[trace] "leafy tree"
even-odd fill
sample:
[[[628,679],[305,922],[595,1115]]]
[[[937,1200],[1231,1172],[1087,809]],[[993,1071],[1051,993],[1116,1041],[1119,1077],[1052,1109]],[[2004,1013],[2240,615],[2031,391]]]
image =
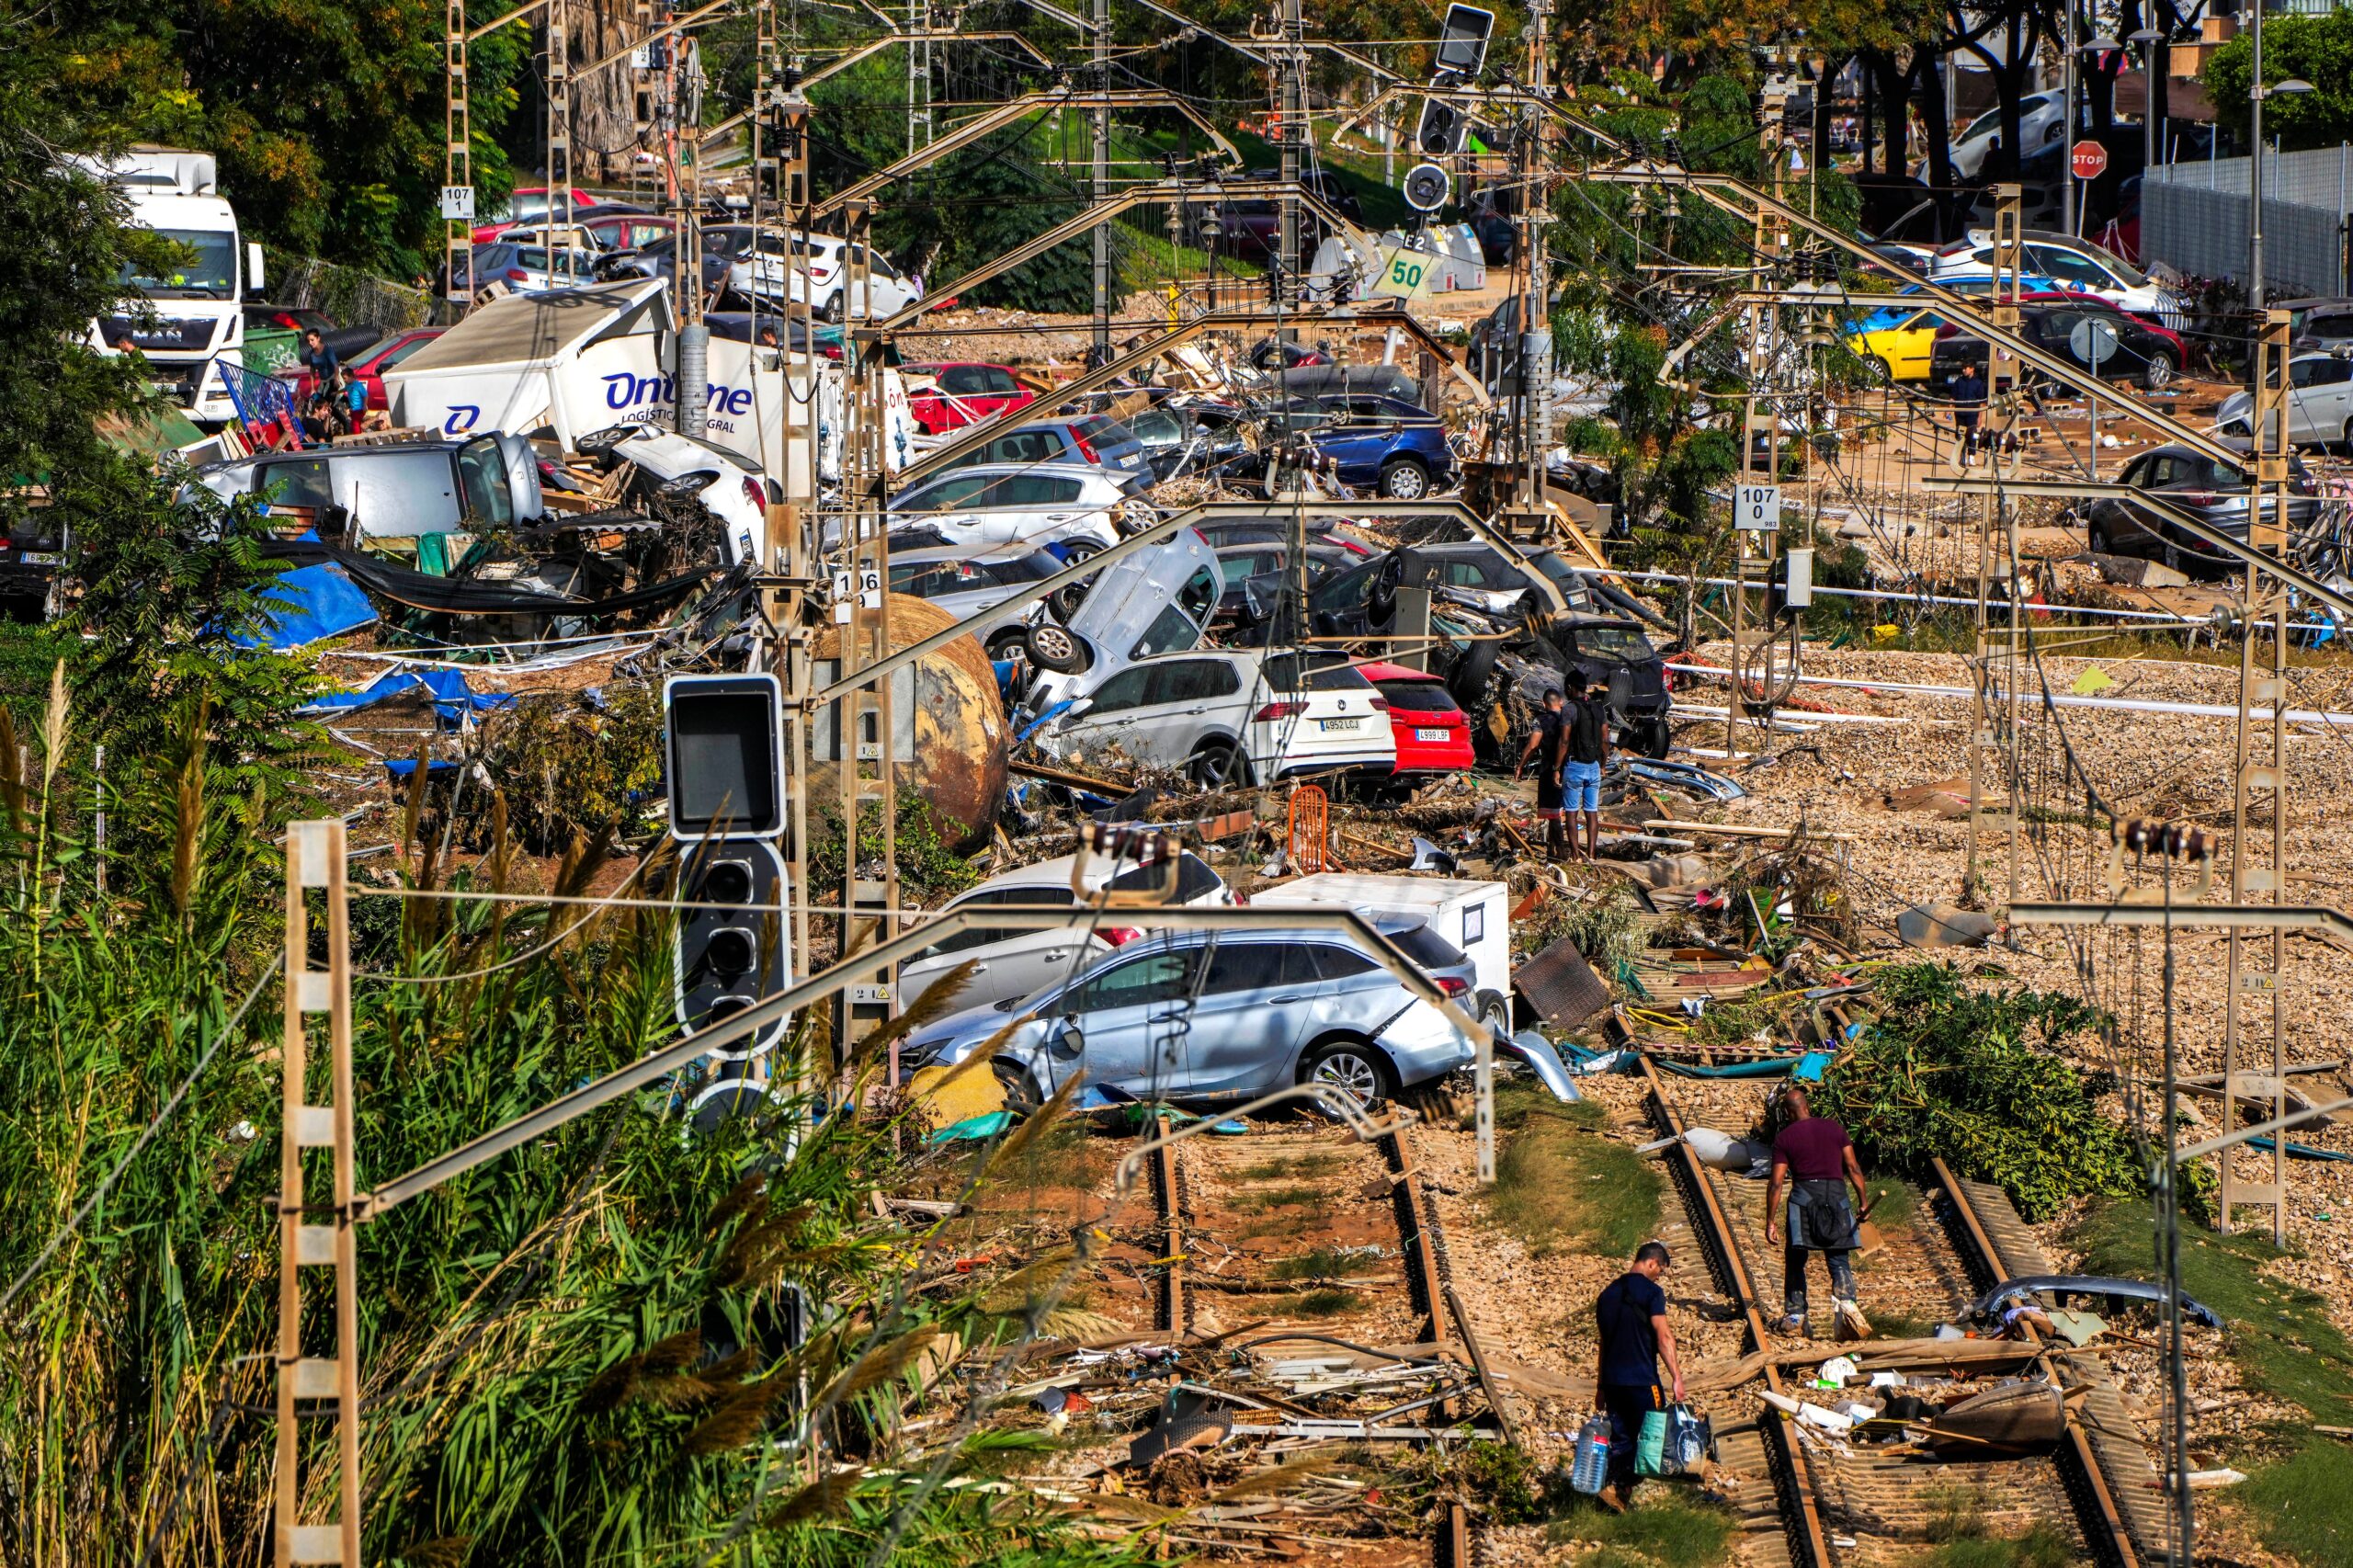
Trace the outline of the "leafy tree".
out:
[[[2297,77],[2313,85],[2314,92],[2269,97],[2264,110],[2264,131],[2290,150],[2335,144],[2353,138],[2353,10],[2339,9],[2317,16],[2278,16],[2266,23],[2264,72],[2268,85]],[[2221,120],[2244,144],[2249,135],[2253,62],[2251,36],[2243,32],[2209,56],[2202,81]]]
[[[334,258],[406,278],[428,270],[440,230],[436,199],[444,171],[444,8],[434,0],[389,0],[358,7],[313,0],[269,0],[227,6],[200,0],[66,0],[51,28],[28,40],[52,66],[93,136],[122,141],[153,141],[216,153],[224,193],[256,235],[278,246]],[[503,200],[515,180],[498,140],[518,104],[517,83],[531,67],[531,27],[521,23],[481,40],[469,53],[474,181],[485,209]],[[483,13],[512,8],[507,0],[494,0]]]
[[[218,761],[239,773],[240,785],[288,783],[312,733],[290,720],[308,684],[302,665],[241,647],[270,608],[278,568],[262,557],[251,511],[176,504],[171,482],[110,437],[143,417],[151,399],[134,358],[101,355],[88,345],[88,323],[112,304],[116,278],[128,260],[169,249],[153,236],[127,226],[120,197],[68,159],[61,147],[90,143],[91,129],[71,110],[34,54],[0,55],[0,144],[16,176],[0,184],[0,220],[19,241],[0,250],[0,330],[11,350],[1,358],[0,472],[37,482],[0,492],[0,507],[17,515],[40,499],[66,525],[81,589],[70,638],[13,631],[13,641],[69,660],[82,741],[153,756],[190,703],[207,709]],[[18,712],[40,702],[47,672],[17,656]]]

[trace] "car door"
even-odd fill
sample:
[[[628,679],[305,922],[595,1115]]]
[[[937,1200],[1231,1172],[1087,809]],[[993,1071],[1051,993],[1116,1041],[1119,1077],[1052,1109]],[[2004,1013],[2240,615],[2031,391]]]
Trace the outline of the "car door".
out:
[[[969,960],[973,964],[971,979],[953,1005],[963,1008],[1029,997],[1067,977],[1078,955],[1088,953],[1094,947],[1082,930],[1066,927],[1041,930],[1006,926],[975,926],[941,938],[901,969],[901,995],[911,1000],[949,971]],[[1067,885],[1037,885],[981,889],[948,906],[959,910],[1006,906],[1064,906],[1075,901]]]
[[[2317,445],[2334,442],[2343,436],[2347,419],[2347,392],[2353,388],[2353,361],[2316,357],[2290,361],[2290,388],[2289,438],[2293,445]]]
[[[1320,976],[1312,946],[1299,942],[1224,936],[1207,945],[1203,972],[1186,1036],[1182,1074],[1185,1093],[1197,1098],[1242,1100],[1267,1093],[1291,1081],[1292,1064],[1314,1021],[1317,1001],[1327,983]]]
[[[1221,658],[1165,659],[1145,666],[1154,676],[1146,704],[1137,714],[1130,750],[1141,759],[1163,766],[1177,766],[1189,759],[1206,737],[1239,735],[1246,706],[1242,676],[1231,660]]]
[[[1182,1077],[1188,1043],[1187,1017],[1198,947],[1155,949],[1103,961],[1040,1013],[1046,1020],[1047,1056],[1057,1085],[1073,1067],[1082,1071],[1085,1082],[1149,1099],[1171,1092]],[[1078,1051],[1071,1055],[1066,1029],[1078,1030]]]
[[[1090,706],[1063,731],[1070,745],[1089,750],[1115,745],[1133,756],[1133,736],[1150,701],[1154,668],[1147,666],[1134,666],[1116,672],[1086,695]]]

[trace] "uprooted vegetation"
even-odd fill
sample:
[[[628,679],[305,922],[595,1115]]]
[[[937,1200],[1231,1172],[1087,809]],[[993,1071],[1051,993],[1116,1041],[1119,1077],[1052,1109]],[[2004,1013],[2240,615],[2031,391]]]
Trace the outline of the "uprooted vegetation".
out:
[[[1877,1016],[1825,1073],[1817,1108],[1845,1123],[1868,1167],[1931,1180],[1934,1158],[1942,1157],[1958,1176],[2000,1186],[2029,1221],[2048,1219],[2072,1198],[2134,1196],[2146,1190],[2150,1153],[2114,1107],[2112,1075],[2076,1068],[2057,1053],[2062,1042],[2099,1030],[2106,1021],[2098,1012],[2071,998],[2021,989],[1973,990],[1961,971],[1949,964],[1906,964],[1881,971],[1876,980]],[[2185,1207],[2198,1212],[2214,1181],[2211,1172],[2193,1165],[2184,1173]]]

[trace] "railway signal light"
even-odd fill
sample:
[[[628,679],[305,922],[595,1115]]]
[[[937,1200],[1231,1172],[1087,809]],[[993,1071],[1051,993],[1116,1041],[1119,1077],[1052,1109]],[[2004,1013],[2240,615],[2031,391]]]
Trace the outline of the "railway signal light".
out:
[[[1450,4],[1443,20],[1433,62],[1436,74],[1466,79],[1476,76],[1482,68],[1495,21],[1494,12],[1464,4]]]
[[[780,684],[769,674],[670,677],[664,688],[671,837],[680,846],[680,908],[674,943],[675,1007],[677,1022],[689,1035],[707,1030],[790,983],[787,869],[779,845],[785,826]],[[732,1041],[711,1053],[722,1062],[752,1062],[774,1047],[788,1024],[780,1017],[751,1037]],[[765,1086],[764,1072],[736,1073],[748,1090]]]
[[[1449,157],[1460,150],[1469,123],[1462,112],[1453,105],[1440,98],[1427,97],[1414,137],[1414,150],[1427,158]]]

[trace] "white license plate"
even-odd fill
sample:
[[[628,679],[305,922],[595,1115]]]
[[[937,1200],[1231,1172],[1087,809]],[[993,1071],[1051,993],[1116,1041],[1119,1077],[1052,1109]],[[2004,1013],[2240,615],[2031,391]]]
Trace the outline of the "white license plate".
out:
[[[1445,728],[1433,728],[1420,727],[1415,729],[1415,739],[1422,742],[1443,742],[1449,739],[1450,732]]]
[[[1359,718],[1343,718],[1319,720],[1322,733],[1340,733],[1356,732],[1360,728],[1362,722]]]
[[[51,566],[62,566],[62,555],[57,553],[28,551],[21,552],[19,559],[23,564]]]

